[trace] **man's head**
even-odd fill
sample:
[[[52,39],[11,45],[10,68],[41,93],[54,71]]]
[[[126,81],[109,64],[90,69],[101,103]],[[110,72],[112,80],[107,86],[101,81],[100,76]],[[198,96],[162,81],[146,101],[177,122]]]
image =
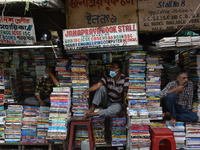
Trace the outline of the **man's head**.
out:
[[[110,72],[110,76],[113,77],[120,73],[122,70],[122,62],[120,61],[116,61],[118,60],[114,61],[111,63]]]
[[[188,73],[185,71],[183,70],[179,72],[177,76],[177,80],[179,83],[179,85],[185,85],[188,81]]]

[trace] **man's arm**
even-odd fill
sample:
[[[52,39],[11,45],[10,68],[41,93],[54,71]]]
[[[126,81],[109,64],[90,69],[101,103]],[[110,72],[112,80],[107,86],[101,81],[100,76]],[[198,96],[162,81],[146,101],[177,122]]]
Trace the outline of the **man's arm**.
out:
[[[162,98],[166,97],[167,95],[167,94],[171,93],[180,92],[184,89],[184,86],[182,85],[178,85],[180,86],[174,87],[176,86],[172,84],[175,84],[173,82],[169,82],[165,88],[161,91],[160,96]]]
[[[45,106],[45,104],[42,100],[40,96],[40,94],[34,96],[36,97],[36,98],[40,104],[40,106]]]
[[[100,88],[101,85],[102,87],[103,83],[99,82],[95,84],[90,87],[89,89],[85,90],[82,96],[82,100],[83,98],[87,98],[88,92],[96,91],[96,90]]]
[[[40,106],[45,106],[45,104],[42,100],[40,96],[40,94],[43,89],[42,82],[43,84],[42,79],[43,78],[40,78],[37,83],[37,85],[35,89],[35,96],[38,101],[40,104]]]

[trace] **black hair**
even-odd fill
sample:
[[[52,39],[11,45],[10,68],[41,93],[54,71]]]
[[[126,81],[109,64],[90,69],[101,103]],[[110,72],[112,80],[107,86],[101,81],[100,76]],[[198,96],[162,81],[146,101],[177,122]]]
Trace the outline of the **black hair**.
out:
[[[178,77],[183,74],[187,74],[189,73],[185,70],[181,70],[177,73],[177,77]]]
[[[119,67],[121,71],[122,71],[123,66],[121,61],[117,60],[116,60],[111,63],[114,64],[114,63],[118,65],[118,69]]]
[[[48,66],[45,68],[49,68],[52,69],[52,73],[55,75],[56,75],[55,66]]]

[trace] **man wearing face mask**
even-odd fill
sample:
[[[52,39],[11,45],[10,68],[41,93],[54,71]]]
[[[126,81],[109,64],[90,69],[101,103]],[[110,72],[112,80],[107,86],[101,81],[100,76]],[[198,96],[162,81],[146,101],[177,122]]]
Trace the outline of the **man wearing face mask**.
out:
[[[45,71],[44,77],[40,78],[37,83],[37,85],[35,89],[35,95],[34,97],[30,97],[25,99],[25,104],[29,105],[44,106],[49,105],[50,103],[50,95],[53,90],[53,86],[59,86],[59,83],[56,77],[55,68],[56,67],[51,66],[46,68]]]
[[[166,87],[161,91],[160,96],[160,97],[164,99],[163,107],[165,112],[169,112],[171,116],[170,123],[171,124],[175,126],[177,120],[179,121],[190,122],[194,122],[198,121],[198,117],[197,114],[193,108],[192,110],[193,98],[193,84],[192,82],[188,80],[188,73],[184,71],[180,71],[178,74],[177,79],[168,83]]]
[[[113,61],[111,64],[109,76],[102,77],[100,81],[97,83],[93,85],[88,89],[83,92],[82,98],[87,98],[88,92],[96,91],[90,109],[85,112],[84,114],[84,118],[89,118],[93,116],[108,117],[112,117],[116,115],[120,117],[124,116],[126,112],[126,100],[129,83],[129,79],[125,75],[121,73],[122,69],[122,62],[120,61]],[[95,112],[95,108],[101,104],[102,105],[104,109],[99,110],[99,112]]]

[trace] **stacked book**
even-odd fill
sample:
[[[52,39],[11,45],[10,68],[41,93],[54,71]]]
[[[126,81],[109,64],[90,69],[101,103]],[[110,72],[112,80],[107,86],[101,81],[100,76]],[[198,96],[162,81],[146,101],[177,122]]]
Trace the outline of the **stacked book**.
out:
[[[172,47],[176,45],[177,37],[165,37],[161,39],[160,40],[155,42],[156,47]]]
[[[47,139],[48,139],[55,142],[62,142],[66,139],[68,131],[68,126],[70,118],[70,114],[71,98],[71,91],[70,87],[53,87],[53,91],[50,96],[50,105],[51,103],[49,118],[49,126],[47,135]]]
[[[147,63],[146,80],[146,93],[147,101],[149,116],[150,120],[162,120],[163,118],[162,107],[160,107],[160,100],[161,82],[161,76],[163,67],[158,61],[158,57],[152,57],[148,56],[147,59]]]
[[[172,130],[172,131],[174,134],[175,141],[176,143],[176,147],[177,149],[181,148],[185,149],[185,145],[186,147],[185,142],[186,138],[185,127],[184,122],[178,122],[177,121],[176,126],[172,126],[169,122],[170,121],[166,121],[167,127]]]
[[[43,51],[43,53],[45,57],[46,65],[49,66],[55,66],[56,65],[55,56],[53,51],[51,47],[50,49],[47,49]]]
[[[137,116],[134,117],[141,116],[143,115],[141,113],[147,112],[147,103],[145,89],[145,79],[146,63],[145,59],[146,55],[146,52],[142,51],[136,51],[131,53],[130,52],[129,67],[129,84],[128,95],[129,105],[128,103],[129,111],[131,114],[128,113],[129,116],[133,116],[131,115],[136,111]]]
[[[200,115],[200,80],[197,84],[198,88],[197,89],[198,103],[195,105],[197,105],[196,108],[198,111],[197,113],[199,117]],[[196,55],[197,59],[197,72],[199,78],[200,76],[200,55]],[[199,119],[200,121],[200,116]]]
[[[98,116],[94,116],[92,117],[93,131],[95,141],[95,145],[98,146],[104,146],[106,145],[105,136],[105,128],[104,123],[105,119]]]
[[[122,117],[124,118],[111,118],[111,132],[112,138],[111,145],[114,146],[122,146],[126,145],[126,140],[127,142],[126,135],[126,117]]]
[[[8,105],[8,107],[6,111],[6,115],[5,132],[5,142],[8,143],[20,143],[21,139],[21,135],[22,121],[23,106],[19,105]]]
[[[200,43],[200,36],[191,36],[191,44],[194,45],[198,45],[199,47]]]
[[[70,66],[67,64],[71,64],[70,63],[68,59],[56,59],[56,67],[55,71],[56,70],[58,74],[58,78],[60,85],[60,86],[64,87],[68,86],[66,87],[71,87],[71,79]]]
[[[129,118],[128,119],[127,125],[128,124],[127,145],[131,150],[150,150],[151,142],[149,128],[150,120],[147,118],[143,119],[139,119]]]
[[[5,130],[4,132],[5,129],[5,125],[6,111],[4,110],[0,110],[0,143],[5,143]]]
[[[191,46],[192,45],[191,42],[191,36],[180,36],[178,37],[177,38],[176,45],[177,47],[186,46]]]
[[[47,142],[46,138],[49,125],[49,116],[50,108],[45,106],[40,106],[38,110],[37,111],[37,143],[47,143]]]
[[[45,72],[46,64],[46,62],[44,54],[34,54],[34,58],[36,66],[36,77],[37,79],[42,78]]]
[[[186,123],[185,127],[186,129],[186,146],[187,150],[199,150],[200,148],[200,123]]]
[[[87,140],[88,140],[88,129],[86,125],[76,125],[75,141],[74,144],[75,148],[81,147],[81,142]]]
[[[89,88],[89,80],[87,74],[88,73],[87,60],[86,62],[87,57],[85,54],[82,54],[78,55],[74,55],[72,56],[71,65],[71,77],[73,90],[72,95],[72,108],[73,116],[84,116],[84,110],[85,112],[88,108],[88,103],[87,99],[82,100],[82,95],[85,90]]]
[[[4,103],[14,103],[14,99],[13,94],[11,81],[10,76],[10,74],[8,70],[4,70],[4,87],[5,85],[4,94]]]
[[[37,143],[37,114],[38,106],[24,106],[23,116],[22,129],[22,134],[21,143]]]

